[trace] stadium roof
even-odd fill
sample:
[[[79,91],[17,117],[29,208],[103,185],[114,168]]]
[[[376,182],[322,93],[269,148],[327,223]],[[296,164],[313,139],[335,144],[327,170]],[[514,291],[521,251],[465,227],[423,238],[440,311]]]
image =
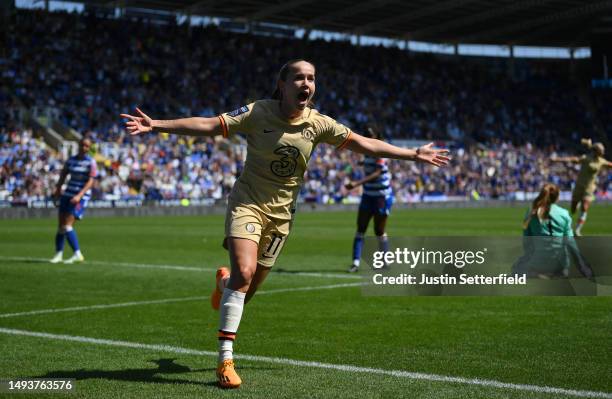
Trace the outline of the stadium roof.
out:
[[[588,46],[590,33],[595,30],[612,32],[612,0],[497,0],[493,1],[479,0],[376,0],[362,1],[340,0],[130,0],[84,0],[83,3],[102,6],[162,10],[187,14],[230,18],[243,22],[265,22],[296,26],[308,29],[440,43],[468,43],[575,47]]]

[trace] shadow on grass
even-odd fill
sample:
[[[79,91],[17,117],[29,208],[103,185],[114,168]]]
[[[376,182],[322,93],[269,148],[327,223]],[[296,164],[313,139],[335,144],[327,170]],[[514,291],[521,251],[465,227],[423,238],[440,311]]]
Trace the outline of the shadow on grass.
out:
[[[323,269],[318,269],[296,270],[291,270],[280,268],[273,268],[271,273],[284,274],[288,274],[311,273],[317,273],[334,275],[341,274],[345,274],[350,275],[345,272],[349,269],[347,265],[346,269],[329,269],[331,268]]]
[[[179,374],[197,372],[205,372],[214,375],[215,368],[192,369],[189,367],[175,363],[175,359],[157,359],[150,362],[157,364],[158,368],[140,368],[117,370],[101,370],[97,369],[89,370],[84,369],[51,371],[43,375],[32,378],[58,378],[79,380],[96,379],[105,379],[115,381],[122,381],[169,384],[217,386],[216,380],[204,382],[194,380],[171,378],[166,378],[157,374]],[[238,367],[238,370],[243,369],[254,368],[252,367]]]
[[[32,259],[10,258],[2,258],[0,259],[0,263],[14,263],[35,264],[52,264],[48,261],[52,258],[50,256],[49,259]],[[60,261],[59,265],[64,265]]]

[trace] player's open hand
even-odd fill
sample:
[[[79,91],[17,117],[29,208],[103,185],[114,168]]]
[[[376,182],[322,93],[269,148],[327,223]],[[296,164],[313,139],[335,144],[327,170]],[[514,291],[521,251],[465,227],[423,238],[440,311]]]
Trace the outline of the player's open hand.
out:
[[[137,135],[153,131],[152,119],[143,112],[138,108],[136,108],[136,112],[137,112],[139,116],[135,116],[127,114],[120,114],[121,117],[129,119],[126,123],[126,128],[131,135]]]
[[[449,154],[449,150],[445,149],[437,149],[433,148],[433,143],[429,143],[429,144],[419,147],[417,156],[416,160],[422,162],[431,164],[439,167],[447,165],[450,160],[450,157],[446,155]]]

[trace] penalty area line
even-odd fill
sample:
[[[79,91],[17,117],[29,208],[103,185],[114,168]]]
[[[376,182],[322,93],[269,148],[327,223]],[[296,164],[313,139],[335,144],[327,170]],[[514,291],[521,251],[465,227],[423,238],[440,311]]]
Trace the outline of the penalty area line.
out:
[[[77,265],[88,265],[111,266],[139,268],[174,270],[200,272],[216,272],[217,268],[211,268],[191,266],[160,264],[147,264],[139,263],[115,262],[87,260],[83,263]],[[356,275],[332,273],[304,272],[280,271],[276,271],[272,268],[272,275],[311,277],[350,279],[361,279],[361,277]],[[6,256],[0,256],[0,260],[15,261],[25,261],[41,263],[48,263],[49,259],[36,257]],[[64,265],[62,263],[58,265]]]
[[[0,318],[6,318],[44,314],[95,310],[136,306],[192,301],[205,300],[210,296],[192,296],[194,297],[171,298],[154,300],[125,302],[112,304],[103,304],[73,307],[44,309],[12,313],[0,314]],[[343,284],[339,284],[315,286],[285,288],[257,291],[258,296],[263,295],[289,292],[308,291],[331,289],[360,286],[363,283],[347,283]]]
[[[452,383],[528,392],[544,393],[558,395],[589,398],[599,398],[612,399],[612,393],[569,389],[546,386],[509,383],[493,380],[474,378],[457,377],[424,373],[364,367],[352,365],[325,363],[310,361],[303,361],[286,358],[270,357],[250,355],[237,355],[236,358],[249,361],[269,363],[300,367],[326,369],[355,373],[384,375],[415,380]],[[129,348],[189,355],[217,357],[217,352],[192,349],[160,344],[151,344],[77,336],[4,328],[0,328],[0,333],[9,335],[34,337],[62,341],[67,341],[99,345]]]

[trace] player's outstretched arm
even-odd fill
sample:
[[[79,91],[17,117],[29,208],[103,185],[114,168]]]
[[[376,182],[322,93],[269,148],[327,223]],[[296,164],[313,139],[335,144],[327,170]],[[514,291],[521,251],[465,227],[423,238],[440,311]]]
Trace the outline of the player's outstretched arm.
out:
[[[138,116],[126,114],[121,114],[120,116],[127,119],[126,124],[126,128],[131,135],[137,135],[155,131],[181,135],[200,136],[213,136],[222,134],[222,129],[220,120],[216,117],[212,118],[196,117],[168,120],[153,120],[137,107],[136,110]]]
[[[439,167],[447,165],[450,159],[448,155],[449,151],[446,149],[439,149],[433,148],[433,142],[415,149],[402,148],[390,144],[380,140],[368,138],[354,133],[349,137],[345,148],[355,152],[369,155],[374,157],[416,161],[431,164]]]
[[[549,159],[553,162],[557,162],[574,163],[578,163],[580,162],[580,158],[578,157],[574,157],[570,156],[568,157],[552,157]]]

